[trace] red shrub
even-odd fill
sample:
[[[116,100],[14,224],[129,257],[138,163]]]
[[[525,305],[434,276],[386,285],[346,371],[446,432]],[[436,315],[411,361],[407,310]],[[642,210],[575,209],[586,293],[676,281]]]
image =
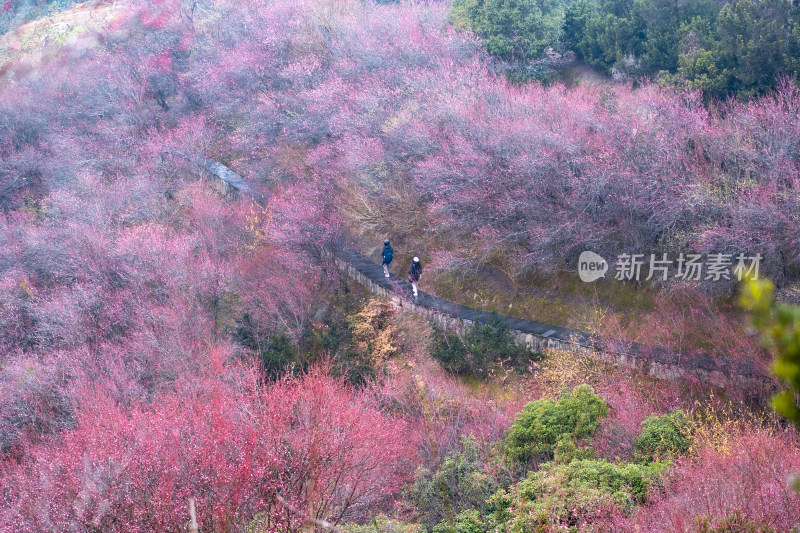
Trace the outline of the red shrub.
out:
[[[796,436],[788,433],[772,434],[762,430],[754,430],[734,436],[724,453],[710,446],[701,448],[696,457],[678,459],[668,473],[668,478],[664,490],[654,493],[652,506],[643,508],[636,519],[642,530],[656,532],[669,531],[678,533],[695,531],[698,517],[721,518],[731,515],[735,510],[741,510],[746,518],[764,522],[780,531],[790,530],[800,522],[800,496],[789,486],[790,478],[800,472],[800,453]]]
[[[440,368],[431,369],[417,368],[414,375],[400,374],[384,382],[378,392],[378,396],[383,404],[394,407],[408,414],[411,419],[417,420],[420,427],[421,460],[433,464],[461,447],[461,437],[472,436],[487,450],[505,434],[524,403],[521,398],[510,400],[498,400],[489,393],[476,394],[459,379],[448,375]]]
[[[604,398],[609,407],[609,415],[601,421],[597,434],[593,437],[591,445],[597,450],[599,456],[611,460],[618,458],[628,460],[632,458],[634,441],[640,432],[642,421],[654,411],[652,403],[653,397],[647,397],[633,387],[629,380],[619,377],[616,382],[596,388],[597,394]]]
[[[291,504],[319,518],[335,521],[357,519],[387,505],[413,470],[412,453],[415,443],[404,421],[382,414],[368,399],[317,371],[301,378],[277,384],[259,392],[251,379],[226,385],[214,380],[194,389],[179,387],[174,393],[159,395],[148,408],[136,405],[126,408],[99,393],[83,400],[75,429],[64,434],[61,440],[35,445],[21,465],[8,465],[2,479],[6,503],[0,513],[0,529],[20,531],[101,529],[105,531],[158,531],[179,529],[187,520],[188,497],[197,499],[199,520],[203,529],[221,531],[246,523],[260,512],[268,530],[283,530],[300,521],[275,501],[275,493],[281,493]]]

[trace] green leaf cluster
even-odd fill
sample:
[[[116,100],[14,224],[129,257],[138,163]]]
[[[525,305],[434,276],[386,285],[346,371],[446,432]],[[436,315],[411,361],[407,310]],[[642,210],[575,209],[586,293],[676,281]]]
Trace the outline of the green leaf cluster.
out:
[[[676,0],[556,0],[549,2],[539,0],[454,0],[450,19],[456,27],[469,28],[482,39],[487,51],[504,59],[526,62],[539,58],[546,47],[573,51],[590,65],[613,76],[637,79],[645,77],[703,92],[707,98],[723,98],[734,95],[743,99],[762,94],[774,88],[781,78],[799,79],[800,73],[800,3],[783,0],[700,0],[688,2]]]
[[[566,530],[579,530],[603,517],[609,517],[618,511],[626,512],[643,503],[651,485],[667,467],[666,463],[639,464],[635,463],[613,463],[600,459],[582,459],[563,464],[547,463],[510,489],[496,493],[491,500],[495,510],[487,519],[487,531],[492,529],[511,532]]]
[[[742,305],[751,312],[753,324],[762,334],[765,342],[775,350],[774,374],[785,383],[785,388],[773,398],[773,405],[776,411],[800,426],[800,307],[776,302],[774,298],[774,286],[769,280],[750,280],[744,286],[741,298]]]
[[[679,409],[665,415],[648,417],[643,423],[641,431],[635,442],[635,455],[638,460],[644,462],[650,462],[661,459],[669,459],[678,454],[684,454],[688,452],[692,444],[691,429],[691,423],[684,412]]]
[[[520,371],[525,371],[529,362],[541,359],[541,354],[533,354],[525,347],[516,345],[508,328],[503,325],[499,317],[495,314],[486,324],[478,323],[462,336],[439,330],[435,330],[434,342],[431,351],[432,357],[438,361],[446,371],[458,374],[469,374],[481,377],[485,377],[493,363],[500,361],[510,361],[513,367]]]
[[[422,523],[436,532],[436,524],[449,524],[450,518],[464,512],[479,511],[483,513],[487,511],[487,500],[499,487],[498,479],[486,472],[487,457],[483,456],[475,440],[469,436],[462,439],[462,449],[447,456],[435,472],[422,466],[417,471],[415,481],[406,494],[407,499],[426,515]]]
[[[589,385],[581,385],[569,391],[564,391],[557,400],[546,398],[528,403],[517,417],[503,443],[506,456],[522,465],[534,461],[553,460],[558,444],[563,441],[575,442],[590,435],[597,430],[600,420],[608,414],[608,407],[603,399],[595,394]]]
[[[454,0],[449,20],[457,27],[470,29],[477,35],[483,38],[485,48],[491,53],[507,59],[532,59],[540,55],[546,47],[558,42],[562,29],[564,12],[564,1],[532,0]]]
[[[556,399],[545,398],[528,404],[517,416],[505,439],[498,444],[509,467],[523,461],[548,460],[534,465],[520,480],[488,474],[503,471],[498,455],[482,455],[474,441],[466,438],[461,451],[447,457],[435,474],[421,468],[411,494],[413,502],[426,516],[422,523],[433,533],[512,533],[558,531],[578,531],[611,522],[616,516],[629,514],[646,502],[648,493],[671,463],[664,460],[689,451],[691,422],[681,409],[645,420],[635,444],[636,462],[613,462],[597,458],[587,439],[597,430],[599,421],[609,413],[605,402],[586,384],[565,391]],[[448,509],[441,504],[444,499],[451,504]]]

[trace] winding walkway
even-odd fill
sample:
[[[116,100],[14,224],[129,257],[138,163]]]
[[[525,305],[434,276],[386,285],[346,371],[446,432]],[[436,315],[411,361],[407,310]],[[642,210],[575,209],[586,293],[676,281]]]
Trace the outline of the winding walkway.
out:
[[[609,341],[585,332],[492,313],[451,302],[421,291],[418,298],[413,299],[411,285],[397,276],[385,277],[382,267],[369,259],[348,243],[340,243],[333,249],[325,252],[332,258],[339,269],[374,293],[389,298],[396,307],[405,308],[430,320],[441,327],[453,331],[462,332],[476,323],[486,323],[495,316],[511,331],[517,343],[526,346],[533,352],[541,352],[550,347],[576,352],[588,351],[611,363],[628,367],[660,379],[673,380],[687,380],[724,388],[729,387],[743,388],[755,391],[769,391],[776,387],[774,379],[753,363],[695,353],[683,353],[632,343]],[[221,163],[203,156],[194,155],[189,158],[207,172],[222,192],[237,198],[245,196],[262,205],[265,200],[256,194],[242,177]]]

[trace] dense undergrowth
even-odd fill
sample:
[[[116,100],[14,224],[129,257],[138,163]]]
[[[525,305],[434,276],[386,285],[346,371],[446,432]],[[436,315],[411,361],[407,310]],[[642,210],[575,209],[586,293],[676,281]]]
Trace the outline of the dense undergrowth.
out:
[[[494,76],[479,43],[446,27],[446,4],[278,1],[268,2],[132,2],[119,13],[93,48],[65,49],[35,70],[6,75],[0,93],[0,531],[180,531],[187,528],[189,498],[195,498],[201,531],[299,531],[307,515],[358,531],[561,529],[688,531],[738,519],[785,530],[799,521],[797,496],[785,481],[800,468],[796,433],[771,419],[752,419],[737,390],[724,401],[705,400],[703,384],[659,383],[609,367],[588,357],[552,351],[527,361],[493,325],[458,339],[454,353],[431,350],[433,332],[345,283],[319,250],[349,230],[372,242],[393,237],[399,263],[416,252],[440,272],[472,272],[484,264],[504,264],[510,277],[569,269],[578,251],[724,250],[765,255],[764,273],[786,284],[797,278],[798,91],[789,84],[767,98],[710,112],[696,95],[647,86],[640,90],[513,86]],[[242,173],[264,202],[234,201],[215,192],[191,159],[195,152],[217,158]],[[432,351],[462,373],[490,377],[470,387],[431,360]],[[500,361],[519,367],[501,378]]]

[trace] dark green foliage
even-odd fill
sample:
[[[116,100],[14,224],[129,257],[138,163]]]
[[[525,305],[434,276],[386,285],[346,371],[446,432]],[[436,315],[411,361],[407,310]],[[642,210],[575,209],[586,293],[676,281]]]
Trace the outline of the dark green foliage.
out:
[[[270,335],[265,347],[259,350],[259,365],[263,373],[270,378],[278,377],[287,372],[295,373],[305,370],[308,362],[301,357],[300,352],[288,336],[284,333],[279,331]]]
[[[331,373],[336,376],[341,376],[350,384],[358,387],[362,387],[377,378],[376,370],[369,360],[360,356],[356,353],[348,350],[334,360],[331,367]]]
[[[729,51],[733,58],[731,88],[740,96],[750,96],[762,93],[774,86],[778,76],[788,74],[796,77],[800,69],[800,41],[799,8],[784,0],[739,0],[722,8],[718,18],[718,30],[723,49]]]
[[[612,75],[615,71],[627,74],[638,75],[641,71],[642,42],[644,38],[644,24],[634,13],[618,16],[612,13],[599,13],[587,20],[583,35],[571,37],[572,40],[579,39],[576,51],[590,65]]]
[[[756,522],[745,517],[741,511],[737,510],[731,515],[723,519],[716,520],[712,522],[706,517],[700,519],[698,524],[697,533],[773,533],[776,531],[766,524]]]
[[[642,76],[659,77],[672,83],[703,91],[707,96],[722,97],[733,95],[744,98],[762,93],[774,87],[780,76],[796,77],[800,71],[800,8],[785,0],[740,0],[730,3],[710,1],[682,2],[671,0],[575,0],[565,11],[563,43],[585,59],[587,63],[608,73],[634,77]]]
[[[244,313],[236,323],[234,339],[254,353],[265,380],[277,379],[288,373],[300,373],[315,363],[327,363],[332,374],[343,377],[353,385],[361,386],[375,378],[377,374],[370,350],[365,348],[361,338],[353,332],[358,323],[354,318],[366,307],[362,298],[352,292],[345,286],[342,290],[331,295],[329,305],[318,323],[307,324],[297,340],[283,331],[274,331],[261,327],[248,313]]]
[[[608,408],[604,400],[595,394],[592,388],[582,384],[571,391],[564,391],[557,401],[547,398],[528,403],[517,417],[503,443],[506,454],[509,459],[524,465],[532,461],[543,461],[553,459],[559,441],[570,441],[575,442],[592,434],[597,428],[600,420],[608,414]]]
[[[502,360],[509,360],[513,362],[525,357],[528,351],[515,344],[508,329],[503,326],[498,316],[494,314],[489,323],[485,324],[476,323],[462,338],[464,344],[474,363],[471,370],[477,375],[485,375],[491,362]]]
[[[595,15],[594,3],[590,0],[575,0],[566,7],[562,38],[564,45],[569,49],[574,50],[578,50],[587,26],[588,21]]]
[[[361,386],[373,379],[376,375],[370,359],[356,349],[351,327],[347,318],[338,315],[326,318],[322,327],[308,328],[301,340],[301,348],[315,361],[328,360],[332,374],[343,378],[352,385]]]
[[[434,328],[434,340],[431,350],[431,356],[439,362],[446,371],[459,374],[465,373],[472,367],[476,366],[476,361],[473,361],[465,345],[459,336],[453,333]]]
[[[476,34],[483,38],[484,45],[489,52],[506,59],[533,59],[540,55],[545,48],[558,42],[563,22],[564,1],[553,0],[454,0],[450,18],[457,27],[469,28]]]
[[[603,0],[596,2],[589,0],[580,0],[570,5],[565,16],[564,41],[590,64],[607,72],[614,70],[628,75],[655,74],[661,71],[673,72],[677,69],[682,24],[699,15],[715,14],[714,8],[706,2],[690,2],[684,3],[661,0]]]
[[[465,511],[485,512],[487,508],[486,500],[498,489],[498,481],[485,472],[485,465],[487,458],[482,455],[474,439],[467,437],[462,439],[462,450],[451,454],[443,460],[438,470],[434,472],[422,467],[417,471],[415,481],[408,490],[407,497],[425,516],[423,522],[429,529],[439,524],[433,531],[441,529],[448,530],[448,516],[454,516]],[[469,526],[470,522],[468,518],[464,525]]]
[[[312,363],[327,360],[333,375],[342,376],[353,385],[363,385],[376,375],[370,360],[354,349],[352,334],[346,321],[340,321],[333,317],[326,317],[325,323],[318,327],[307,327],[297,344],[283,331],[267,332],[256,336],[254,328],[241,324],[235,336],[240,343],[254,351],[261,371],[265,379],[270,380],[279,378],[288,373],[295,374],[306,370]]]
[[[299,342],[299,346],[301,350],[310,354],[313,359],[317,359],[327,354],[333,354],[349,344],[352,340],[352,338],[347,319],[344,314],[334,310],[333,314],[326,315],[323,319],[321,324],[316,327],[308,327],[304,330]]]
[[[493,315],[492,319],[486,324],[477,324],[464,335],[460,337],[458,335],[436,329],[431,354],[433,358],[440,362],[446,371],[458,374],[469,374],[483,377],[487,375],[489,368],[493,363],[501,361],[509,361],[517,371],[524,371],[530,362],[541,359],[541,354],[531,353],[527,348],[516,345],[508,328],[504,326],[497,315]]]
[[[800,3],[786,0],[736,0],[728,3],[718,0],[582,0],[545,2],[540,0],[455,0],[450,19],[458,27],[468,27],[481,37],[487,50],[502,58],[522,61],[508,72],[512,81],[521,82],[533,79],[548,83],[554,72],[529,64],[548,46],[573,50],[590,65],[616,77],[640,78],[649,77],[703,92],[706,97],[724,98],[733,95],[745,99],[773,89],[781,77],[797,79],[800,74]]]
[[[514,65],[506,72],[506,76],[509,81],[516,84],[523,84],[532,81],[536,81],[546,86],[551,84],[557,80],[558,76],[558,71],[541,61],[523,64]]]
[[[490,362],[509,361],[516,370],[522,372],[526,370],[530,362],[540,360],[543,356],[538,353],[531,353],[527,347],[517,345],[514,340],[508,328],[503,325],[498,315],[494,314],[487,324],[478,324],[462,338],[469,353],[475,358],[483,357],[484,363],[483,368],[488,367]]]
[[[689,434],[690,422],[682,410],[674,410],[673,412],[660,416],[651,416],[642,423],[642,429],[635,442],[635,453],[638,460],[648,462],[660,459],[667,459],[677,454],[687,453],[691,445],[691,438]]]
[[[681,37],[678,60],[677,74],[667,78],[678,84],[682,84],[693,90],[700,90],[710,96],[724,96],[730,92],[731,88],[732,67],[734,60],[732,53],[725,48],[719,37],[716,24],[708,18],[696,17],[691,20],[682,24],[679,33]]]
[[[297,347],[285,333],[280,331],[269,332],[261,330],[253,320],[249,314],[245,313],[239,322],[233,338],[255,353],[261,371],[265,378],[273,379],[282,375],[287,372],[299,372],[307,367],[308,361],[302,357]]]
[[[646,465],[627,463],[616,464],[601,460],[574,460],[566,464],[547,463],[507,491],[500,491],[491,498],[490,503],[494,508],[488,516],[485,524],[486,530],[525,531],[579,530],[604,516],[609,517],[621,512],[629,512],[644,502],[648,490],[652,483],[666,469],[666,464],[656,463]]]
[[[352,385],[363,386],[377,377],[377,371],[370,349],[355,331],[359,323],[359,309],[350,305],[344,309],[330,308],[321,325],[307,328],[300,342],[300,350],[314,361],[320,361],[327,360],[332,374],[343,378]],[[345,310],[349,310],[352,314],[345,315]]]

